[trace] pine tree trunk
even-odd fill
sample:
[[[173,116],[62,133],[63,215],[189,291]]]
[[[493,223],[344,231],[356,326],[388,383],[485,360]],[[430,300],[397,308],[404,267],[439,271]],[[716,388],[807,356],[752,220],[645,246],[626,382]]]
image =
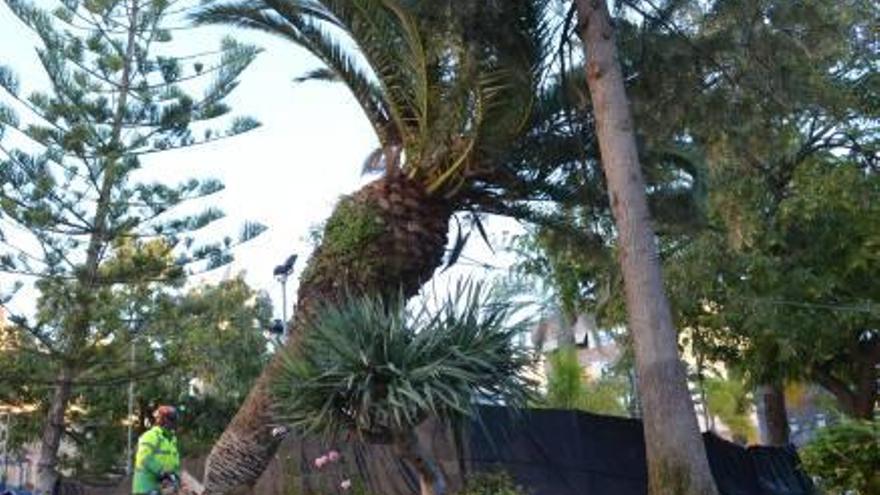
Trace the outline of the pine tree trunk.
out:
[[[401,291],[408,297],[415,295],[423,283],[427,281],[442,261],[447,241],[448,224],[453,210],[445,200],[428,196],[421,185],[397,174],[380,178],[352,195],[341,200],[326,223],[321,244],[313,254],[301,278],[295,315],[286,349],[295,349],[305,320],[319,305],[337,301],[348,294],[369,293],[392,296]],[[206,462],[205,493],[220,494],[254,484],[267,466],[276,450],[280,439],[272,433],[277,424],[272,417],[272,400],[269,390],[279,364],[280,352],[265,369],[236,415],[213,448]]]
[[[92,321],[93,290],[96,286],[101,252],[107,243],[106,230],[113,189],[118,182],[115,176],[118,157],[104,156],[104,167],[101,173],[101,184],[84,264],[77,280],[79,286],[75,297],[77,306],[70,326],[64,329],[69,339],[68,356],[76,356],[84,344]],[[46,423],[43,428],[37,471],[37,494],[51,494],[58,477],[58,453],[65,427],[65,414],[73,389],[74,370],[66,364],[62,364]],[[123,67],[112,127],[110,133],[110,149],[119,146],[128,105],[132,68],[136,54],[136,38],[138,30],[139,0],[131,0],[127,7],[128,16],[127,37]]]
[[[59,476],[57,469],[58,461],[58,452],[64,432],[65,424],[64,416],[72,393],[72,379],[71,372],[65,367],[59,373],[50,405],[47,419],[42,430],[40,455],[37,467],[35,493],[40,495],[51,494]]]
[[[677,338],[663,284],[656,243],[645,194],[645,185],[640,168],[631,113],[626,95],[606,0],[576,0],[580,32],[587,56],[587,78],[594,111],[603,167],[608,184],[610,199],[619,234],[620,262],[624,276],[630,329],[633,337],[641,398],[649,478],[649,493],[653,495],[716,495],[717,491],[709,467],[690,394],[687,387],[685,370],[678,353]]]
[[[762,444],[773,446],[784,446],[789,444],[789,431],[785,397],[783,387],[778,384],[762,384],[757,387],[756,393],[758,401],[759,420]]]

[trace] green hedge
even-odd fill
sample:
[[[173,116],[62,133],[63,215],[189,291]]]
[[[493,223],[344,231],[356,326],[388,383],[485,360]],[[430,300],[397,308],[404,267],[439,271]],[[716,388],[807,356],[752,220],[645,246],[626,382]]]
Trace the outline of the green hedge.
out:
[[[804,466],[809,473],[817,477],[821,487],[831,494],[840,494],[875,495],[880,494],[880,423],[867,421],[846,421],[839,424],[822,429],[811,443],[801,450],[801,456]]]

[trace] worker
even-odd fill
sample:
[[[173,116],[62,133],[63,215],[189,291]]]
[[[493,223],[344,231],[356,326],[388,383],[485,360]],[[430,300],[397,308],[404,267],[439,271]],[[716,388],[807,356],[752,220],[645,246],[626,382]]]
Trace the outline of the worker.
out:
[[[147,431],[139,438],[135,460],[135,469],[132,488],[133,495],[162,495],[168,493],[177,493],[180,487],[180,461],[177,440],[175,432],[178,418],[177,410],[172,406],[162,405],[155,410],[153,427]]]

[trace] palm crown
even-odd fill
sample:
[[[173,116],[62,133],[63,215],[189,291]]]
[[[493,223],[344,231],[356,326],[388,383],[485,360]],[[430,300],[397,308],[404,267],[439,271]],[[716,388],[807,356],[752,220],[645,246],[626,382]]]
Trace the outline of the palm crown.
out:
[[[308,50],[326,66],[299,79],[335,79],[347,85],[367,116],[381,144],[367,161],[367,169],[382,166],[388,172],[399,170],[421,183],[429,193],[441,193],[451,198],[469,179],[496,165],[515,138],[525,130],[545,67],[547,31],[545,0],[532,0],[502,5],[491,2],[462,2],[395,0],[233,0],[208,6],[196,15],[197,22],[232,24],[276,34]],[[514,25],[495,34],[492,28],[501,22]]]

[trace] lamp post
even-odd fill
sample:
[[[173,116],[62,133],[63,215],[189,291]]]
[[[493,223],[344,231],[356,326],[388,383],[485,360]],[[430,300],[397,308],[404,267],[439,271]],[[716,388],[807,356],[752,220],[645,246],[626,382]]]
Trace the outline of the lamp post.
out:
[[[132,418],[133,414],[135,388],[133,375],[135,366],[135,359],[136,353],[135,340],[133,337],[130,346],[130,371],[132,375],[129,379],[128,387],[127,420],[127,438],[126,461],[126,475],[131,476],[133,472],[132,466],[133,458],[133,422]]]
[[[289,276],[292,273],[294,265],[297,259],[297,255],[293,254],[282,264],[275,267],[273,274],[277,280],[281,283],[282,289],[282,305],[283,329],[282,338],[286,340],[287,334],[287,327],[288,323],[287,312],[286,284]]]
[[[126,459],[126,467],[125,471],[127,476],[131,476],[133,472],[134,420],[133,422],[134,410],[135,384],[134,376],[136,365],[136,348],[138,332],[140,328],[140,322],[137,317],[136,308],[133,306],[129,308],[129,324],[130,340],[129,369],[130,375],[128,383],[127,400],[127,436]]]

